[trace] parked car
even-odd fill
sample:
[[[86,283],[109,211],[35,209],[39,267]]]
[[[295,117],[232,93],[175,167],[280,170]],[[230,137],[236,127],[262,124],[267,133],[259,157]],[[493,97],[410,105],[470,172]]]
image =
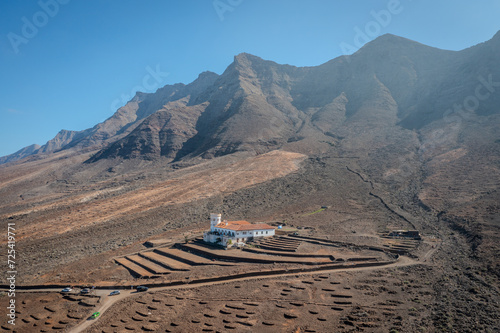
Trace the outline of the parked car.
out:
[[[68,287],[63,289],[62,288],[61,292],[66,293],[67,292],[71,292],[72,290],[72,288]]]
[[[96,312],[92,314],[91,317],[93,319],[97,318],[100,314],[100,312]]]
[[[81,290],[80,293],[82,294],[86,294],[90,293],[90,289],[89,288],[85,288]]]
[[[139,292],[147,291],[149,288],[145,286],[139,286],[135,289]]]
[[[114,291],[109,294],[110,296],[119,295],[120,293],[120,291],[118,290],[116,290]]]

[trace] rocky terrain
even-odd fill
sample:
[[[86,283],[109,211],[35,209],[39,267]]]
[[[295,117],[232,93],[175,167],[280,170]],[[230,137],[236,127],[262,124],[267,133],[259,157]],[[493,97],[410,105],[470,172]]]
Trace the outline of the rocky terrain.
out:
[[[433,332],[495,332],[500,325],[499,262],[500,107],[499,32],[491,40],[459,52],[436,49],[399,37],[384,34],[351,56],[339,57],[319,66],[302,68],[274,63],[249,54],[239,54],[222,75],[206,72],[191,84],[166,86],[151,94],[139,93],[107,121],[80,132],[62,131],[43,147],[30,147],[4,159],[0,169],[0,219],[17,224],[19,284],[115,283],[130,279],[130,272],[114,263],[113,258],[146,249],[145,241],[182,239],[200,234],[207,226],[208,213],[219,212],[231,219],[287,223],[308,235],[373,246],[380,245],[380,233],[396,229],[416,229],[439,246],[432,252],[420,245],[407,254],[419,263],[406,267],[328,274],[303,290],[286,295],[271,294],[301,284],[302,276],[223,286],[147,294],[124,300],[113,307],[89,331],[118,331],[122,329],[176,331],[205,329],[210,330],[306,332],[352,331]],[[319,291],[332,282],[339,282],[343,292],[348,291],[353,299],[338,312],[331,297]],[[148,306],[157,307],[146,316],[135,313]],[[250,311],[242,302],[259,303]],[[272,293],[266,292],[262,284],[272,286]],[[226,309],[228,304],[246,309]]]

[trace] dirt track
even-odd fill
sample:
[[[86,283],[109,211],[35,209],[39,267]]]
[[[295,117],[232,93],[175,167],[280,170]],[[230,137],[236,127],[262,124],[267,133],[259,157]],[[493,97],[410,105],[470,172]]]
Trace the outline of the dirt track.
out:
[[[192,281],[188,284],[184,284],[171,286],[157,287],[151,287],[148,293],[153,293],[170,290],[177,290],[190,289],[210,286],[231,284],[244,281],[252,281],[265,279],[271,281],[275,281],[287,277],[309,276],[321,273],[322,275],[343,272],[349,272],[372,271],[405,267],[418,264],[418,262],[407,257],[400,257],[397,262],[382,266],[346,268],[342,268],[325,270],[326,269],[313,270],[308,272],[278,273],[271,275],[266,274],[247,277],[238,277],[215,281],[203,282]],[[106,311],[119,302],[133,296],[142,296],[146,293],[140,293],[127,289],[121,289],[121,294],[116,296],[109,296],[109,293],[115,289],[111,288],[109,289],[95,289],[95,295],[100,296],[101,300],[90,312],[101,312],[100,318],[94,319],[89,319],[89,313],[85,316],[83,316],[82,320],[78,325],[71,328],[69,332],[81,332],[85,331],[95,324],[98,324]],[[59,294],[60,289],[42,288],[44,289],[35,289],[20,293],[27,294],[41,292],[50,292]],[[57,309],[50,304],[49,304],[50,308]]]
[[[380,267],[371,267],[345,268],[330,270],[321,270],[303,273],[298,273],[278,274],[275,276],[270,277],[266,276],[261,276],[238,278],[231,280],[217,281],[201,283],[192,282],[186,285],[180,286],[161,287],[155,288],[150,288],[150,292],[154,292],[168,290],[173,290],[191,288],[195,288],[220,284],[225,284],[229,282],[236,282],[266,278],[275,278],[288,276],[309,275],[317,274],[319,272],[325,274],[342,271],[363,271],[399,267],[403,267],[417,264],[418,262],[407,257],[400,257],[400,259],[395,263]],[[82,332],[100,319],[106,310],[119,301],[131,296],[140,294],[134,291],[126,290],[117,296],[105,297],[103,302],[100,307],[96,308],[95,311],[101,312],[100,317],[95,320],[85,320],[77,326],[70,330],[71,333],[75,333]]]

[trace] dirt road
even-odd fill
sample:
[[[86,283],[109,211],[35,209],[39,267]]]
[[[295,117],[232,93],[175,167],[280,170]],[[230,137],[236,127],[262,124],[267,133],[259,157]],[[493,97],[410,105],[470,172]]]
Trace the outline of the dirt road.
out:
[[[192,283],[180,286],[173,286],[150,288],[150,291],[158,291],[178,289],[196,288],[205,286],[209,286],[219,284],[225,284],[229,282],[234,282],[268,278],[272,279],[279,277],[303,275],[312,275],[321,272],[322,274],[346,271],[357,271],[376,270],[420,264],[420,262],[405,256],[400,256],[397,262],[383,266],[348,268],[325,270],[320,270],[301,273],[291,273],[279,274],[271,276],[257,276],[241,278],[237,278],[230,280],[217,281],[201,283]],[[85,329],[89,327],[102,317],[103,313],[115,303],[128,297],[140,294],[139,292],[128,290],[121,292],[121,294],[117,296],[106,296],[113,290],[101,290],[107,295],[103,297],[100,307],[95,309],[102,314],[96,319],[87,319],[76,326],[69,332],[73,333],[84,332]]]

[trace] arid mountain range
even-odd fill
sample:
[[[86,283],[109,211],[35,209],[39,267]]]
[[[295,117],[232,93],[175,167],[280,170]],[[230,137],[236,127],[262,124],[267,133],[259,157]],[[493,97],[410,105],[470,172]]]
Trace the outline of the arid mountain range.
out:
[[[493,115],[499,112],[500,97],[496,92],[500,75],[498,52],[500,41],[500,33],[491,40],[459,52],[436,49],[394,35],[385,35],[367,44],[352,56],[339,57],[317,67],[297,67],[279,64],[248,54],[239,54],[221,76],[207,71],[190,84],[168,85],[150,94],[138,92],[135,97],[108,119],[92,128],[81,131],[62,130],[42,147],[31,146],[3,158],[3,163],[17,160],[30,155],[39,155],[69,149],[94,147],[102,148],[89,162],[113,157],[152,159],[164,158],[174,161],[198,156],[207,157],[219,156],[239,151],[251,151],[260,153],[284,147],[287,143],[310,139],[329,141],[348,136],[344,132],[357,122],[373,118],[382,126],[420,130],[436,121],[450,118]],[[475,90],[478,85],[483,85],[481,89]]]
[[[228,218],[270,222],[279,221],[311,231],[313,235],[376,246],[378,233],[396,229],[417,229],[428,239],[438,239],[440,244],[429,263],[391,270],[391,277],[403,274],[409,285],[430,289],[425,310],[382,325],[387,332],[394,324],[402,331],[491,331],[500,324],[500,203],[500,31],[490,40],[461,51],[440,50],[395,35],[383,35],[349,56],[342,56],[315,67],[283,65],[245,53],[239,54],[221,75],[206,71],[190,84],[167,85],[153,93],[139,93],[107,120],[83,132],[63,130],[43,146],[30,146],[0,159],[0,219],[16,222],[19,249],[23,254],[18,280],[20,284],[91,282],[122,280],[126,274],[111,267],[110,258],[143,249],[146,240],[179,237],[204,230],[209,212],[219,212]],[[420,309],[409,286],[399,289],[398,301]],[[310,216],[322,206],[329,209]]]

